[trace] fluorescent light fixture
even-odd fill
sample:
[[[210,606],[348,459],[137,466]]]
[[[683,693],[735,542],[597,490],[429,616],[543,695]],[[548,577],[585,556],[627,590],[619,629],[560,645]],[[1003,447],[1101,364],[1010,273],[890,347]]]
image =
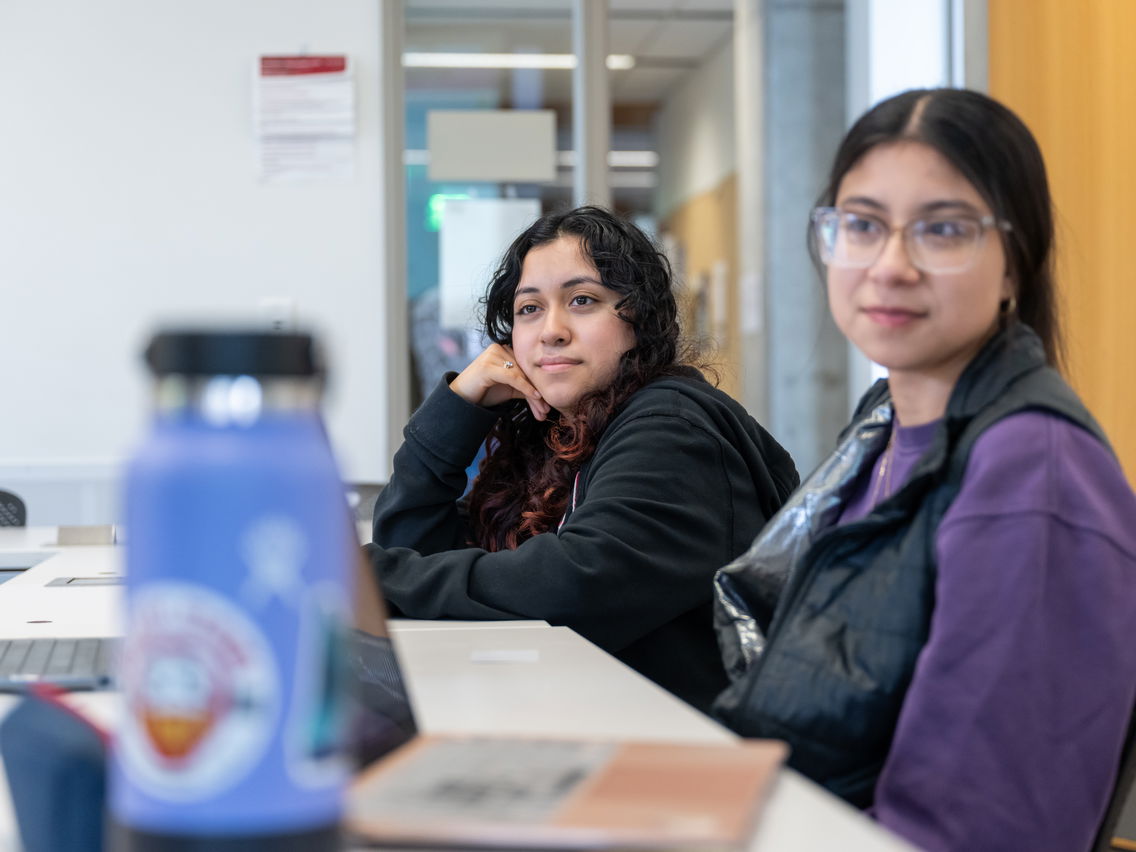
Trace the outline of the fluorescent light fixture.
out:
[[[615,168],[654,169],[658,164],[658,153],[650,150],[614,150],[608,152],[607,161],[609,166]],[[557,151],[557,166],[574,169],[576,162],[576,152],[572,150]]]
[[[619,168],[632,168],[651,169],[657,167],[659,158],[657,152],[650,150],[616,150],[608,152],[608,166]]]
[[[657,152],[649,150],[615,150],[608,153],[607,159],[609,167],[624,169],[652,169],[657,167],[659,159]],[[403,153],[403,165],[427,166],[430,162],[429,152],[424,149],[406,149]],[[574,168],[576,160],[575,151],[571,150],[563,150],[557,152],[556,158],[557,166],[564,168]]]
[[[570,70],[576,67],[576,58],[574,54],[500,53],[408,52],[403,54],[403,67],[425,68],[500,69],[555,69]],[[606,63],[608,70],[629,70],[635,66],[635,57],[625,54],[612,54],[607,57]]]

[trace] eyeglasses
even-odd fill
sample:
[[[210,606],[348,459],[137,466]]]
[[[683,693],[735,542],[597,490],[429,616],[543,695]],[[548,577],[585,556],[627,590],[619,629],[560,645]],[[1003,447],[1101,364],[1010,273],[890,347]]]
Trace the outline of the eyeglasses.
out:
[[[1007,233],[1013,228],[1009,222],[990,216],[979,217],[962,214],[928,217],[909,222],[901,228],[891,228],[878,218],[830,207],[821,207],[814,210],[811,217],[813,235],[822,260],[827,265],[840,268],[864,269],[874,265],[881,256],[893,232],[901,231],[908,256],[912,264],[921,271],[933,274],[961,272],[969,269],[974,262],[988,230],[992,227]]]

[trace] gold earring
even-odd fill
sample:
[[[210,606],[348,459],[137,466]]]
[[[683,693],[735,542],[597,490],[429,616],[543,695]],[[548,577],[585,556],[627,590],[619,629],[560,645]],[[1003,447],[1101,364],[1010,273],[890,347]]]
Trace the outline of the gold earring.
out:
[[[1002,301],[1001,306],[1001,313],[1005,316],[1011,316],[1015,314],[1017,310],[1017,301],[1016,296],[1011,295],[1008,299]]]

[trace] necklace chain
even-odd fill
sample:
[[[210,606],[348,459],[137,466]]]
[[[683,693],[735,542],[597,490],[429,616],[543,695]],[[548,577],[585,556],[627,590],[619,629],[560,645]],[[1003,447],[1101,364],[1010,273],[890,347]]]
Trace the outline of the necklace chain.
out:
[[[891,496],[892,490],[892,472],[895,441],[893,431],[885,448],[872,491],[870,501],[870,506],[874,507],[882,495],[884,499]]]

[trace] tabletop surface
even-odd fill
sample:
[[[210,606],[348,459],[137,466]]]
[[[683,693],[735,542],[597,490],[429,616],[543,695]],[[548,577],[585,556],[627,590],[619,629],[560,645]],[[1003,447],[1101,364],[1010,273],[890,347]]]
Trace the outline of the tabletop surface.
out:
[[[735,735],[565,627],[552,627],[540,621],[490,622],[433,622],[393,620],[390,627],[420,728],[429,733],[470,733],[723,743],[735,740]],[[111,546],[58,545],[53,528],[18,529],[0,528],[0,567],[25,561],[32,567],[0,585],[0,638],[43,636],[113,636],[121,634],[121,585],[48,586],[58,577],[121,578],[123,548]],[[902,850],[911,848],[855,810],[791,770],[783,770],[775,784],[750,849],[771,852],[819,850]],[[114,693],[76,694],[73,700],[94,717],[112,726],[118,710]],[[0,852],[15,852],[19,849],[6,783],[0,777]],[[0,716],[15,703],[14,697],[0,696]]]

